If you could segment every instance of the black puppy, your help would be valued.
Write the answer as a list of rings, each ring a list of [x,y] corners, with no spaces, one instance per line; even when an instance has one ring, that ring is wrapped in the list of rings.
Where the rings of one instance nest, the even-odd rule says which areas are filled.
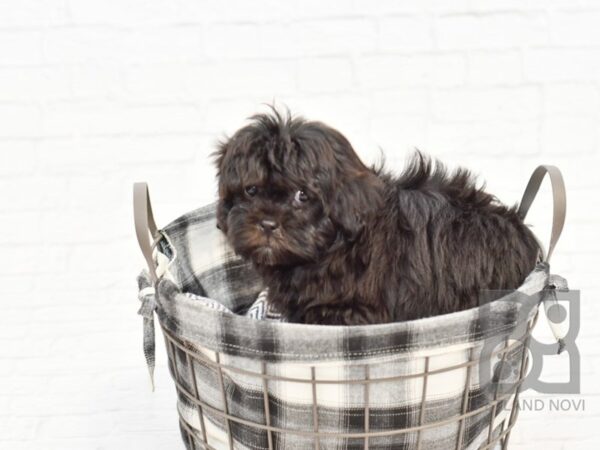
[[[253,263],[268,289],[270,303],[292,322],[355,325],[407,320],[457,311],[477,306],[482,289],[516,289],[534,267],[540,250],[537,241],[512,208],[500,204],[495,197],[478,188],[467,170],[459,170],[450,174],[440,165],[417,153],[405,171],[397,177],[363,165],[344,135],[322,123],[274,113],[252,116],[252,121],[219,146],[216,156],[219,180],[218,225],[236,252]]]

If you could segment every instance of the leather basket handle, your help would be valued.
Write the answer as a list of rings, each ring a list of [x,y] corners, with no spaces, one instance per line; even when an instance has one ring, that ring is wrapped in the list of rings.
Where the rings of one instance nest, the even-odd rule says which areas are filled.
[[[549,245],[545,261],[549,262],[550,258],[559,239],[564,226],[566,214],[566,191],[563,178],[560,171],[557,167],[550,165],[540,165],[534,171],[527,185],[518,209],[519,216],[524,220],[538,192],[545,175],[548,174],[551,182],[553,201],[553,208],[552,227]]]
[[[153,215],[147,182],[136,182],[133,187],[133,204],[135,229],[138,243],[148,266],[149,273],[153,284],[158,280],[155,263],[152,254],[153,246],[155,241],[158,237],[158,232]]]

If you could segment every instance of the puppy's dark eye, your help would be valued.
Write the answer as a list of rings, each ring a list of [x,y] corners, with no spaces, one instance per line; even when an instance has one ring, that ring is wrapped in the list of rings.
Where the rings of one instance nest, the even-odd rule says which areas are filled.
[[[303,203],[307,201],[308,201],[308,197],[304,190],[298,190],[295,194],[294,201],[297,203]]]
[[[255,196],[258,190],[256,186],[252,185],[251,186],[247,186],[245,189],[245,193],[249,196],[251,197]]]

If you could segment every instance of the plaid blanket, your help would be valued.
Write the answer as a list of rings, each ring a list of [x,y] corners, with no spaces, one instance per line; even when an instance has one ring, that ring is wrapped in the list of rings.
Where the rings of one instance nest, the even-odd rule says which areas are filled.
[[[137,277],[144,320],[144,349],[151,372],[154,364],[154,311],[165,334],[182,342],[181,348],[168,347],[171,369],[178,384],[178,411],[186,433],[192,432],[200,449],[205,435],[210,449],[304,449],[365,449],[364,433],[368,425],[370,449],[411,449],[446,450],[456,448],[473,449],[484,448],[489,435],[498,435],[507,425],[523,359],[523,344],[501,354],[497,349],[522,343],[550,278],[548,264],[540,263],[519,289],[500,299],[466,311],[407,322],[366,326],[322,326],[282,323],[275,320],[257,320],[243,316],[256,307],[254,317],[264,318],[268,309],[260,280],[250,267],[233,254],[215,224],[215,204],[187,213],[162,229],[154,252],[160,281],[153,287],[145,270]],[[196,403],[185,393],[195,391],[206,406],[201,415]],[[270,432],[250,424],[268,424],[278,431]],[[225,411],[237,420],[224,420],[216,411]],[[503,398],[492,411],[485,406],[499,398]],[[418,427],[422,428],[405,433],[392,431]],[[314,430],[322,434],[315,448]],[[466,411],[467,415],[462,421],[457,418]],[[313,386],[312,380],[326,381]],[[189,449],[195,445],[184,439]]]

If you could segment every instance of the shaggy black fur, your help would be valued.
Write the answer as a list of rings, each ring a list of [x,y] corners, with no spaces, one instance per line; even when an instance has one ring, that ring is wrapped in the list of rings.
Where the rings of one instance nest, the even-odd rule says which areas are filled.
[[[218,225],[238,254],[251,261],[269,289],[269,300],[292,322],[319,324],[368,324],[407,320],[462,310],[478,305],[480,291],[488,289],[515,289],[534,267],[539,251],[537,241],[513,209],[500,204],[495,197],[478,188],[468,171],[461,169],[451,174],[418,152],[402,175],[395,177],[379,168],[369,168],[362,163],[345,137],[325,124],[274,113],[252,116],[252,121],[220,145],[216,153],[219,181]]]

